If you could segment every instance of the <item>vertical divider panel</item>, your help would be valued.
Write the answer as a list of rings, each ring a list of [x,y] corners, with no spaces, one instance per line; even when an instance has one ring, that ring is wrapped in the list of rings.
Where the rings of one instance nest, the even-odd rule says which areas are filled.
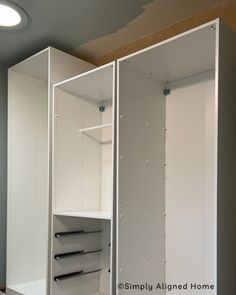
[[[112,148],[112,154],[113,180],[112,178],[113,184],[113,192],[112,205],[111,240],[111,264],[110,262],[112,274],[111,281],[111,286],[110,291],[111,295],[116,294],[116,289],[117,267],[117,238],[117,194],[117,145],[118,143],[117,138],[118,126],[117,122],[118,110],[118,88],[119,82],[117,78],[118,76],[118,65],[117,61],[113,63],[113,81],[112,79],[113,86],[112,90],[113,100],[113,126],[112,139],[113,143]]]
[[[119,284],[131,283],[135,284],[148,283],[155,284],[157,279],[162,282],[165,282],[165,163],[165,97],[163,94],[163,84],[151,76],[132,69],[126,61],[119,61],[119,116],[118,120],[119,124],[118,131],[118,193],[117,224],[118,222],[117,243],[117,273],[118,295],[126,294],[127,290],[120,289]],[[129,289],[129,294],[135,294],[135,290]]]

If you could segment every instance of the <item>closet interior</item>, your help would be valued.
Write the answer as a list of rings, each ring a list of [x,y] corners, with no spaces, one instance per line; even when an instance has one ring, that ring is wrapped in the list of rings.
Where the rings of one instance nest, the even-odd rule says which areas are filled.
[[[208,294],[216,294],[216,289],[217,193],[217,99],[216,95],[217,63],[217,38],[218,22],[213,22],[143,50],[118,61],[119,96],[118,105],[118,169],[117,173],[118,191],[118,199],[117,282],[149,282],[154,284],[160,282],[174,284],[201,282],[215,285],[215,290],[208,290]],[[117,289],[117,294],[127,294],[127,290]],[[183,294],[183,290],[174,290],[172,294]],[[188,289],[187,294],[196,294],[196,290]],[[166,294],[166,290],[161,289],[158,294]],[[128,294],[136,294],[131,289]],[[206,294],[204,290],[197,294]]]
[[[53,161],[53,211],[52,272],[52,295],[72,295],[80,293],[88,295],[97,294],[112,294],[112,280],[115,275],[114,266],[112,262],[114,235],[113,227],[114,207],[115,207],[113,186],[114,168],[114,118],[115,96],[114,76],[115,67],[112,63],[65,81],[54,86]]]

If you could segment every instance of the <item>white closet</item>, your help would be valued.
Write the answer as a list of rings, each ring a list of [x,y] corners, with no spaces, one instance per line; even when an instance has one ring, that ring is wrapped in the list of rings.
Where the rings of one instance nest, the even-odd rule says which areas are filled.
[[[234,294],[234,279],[236,264],[235,251],[236,239],[234,231],[236,223],[236,187],[235,183],[236,169],[236,90],[235,86],[236,68],[236,36],[216,20],[122,59],[118,61],[118,110],[117,121],[118,127],[117,186],[117,283],[127,284],[127,289],[117,288],[117,295],[130,294],[137,294],[134,284],[148,283],[153,285],[153,291],[144,290],[142,294],[193,294],[206,295]],[[176,289],[169,291],[155,288],[158,283],[177,284],[188,284],[187,291]],[[196,289],[190,283],[214,285],[214,289]]]
[[[93,70],[91,65],[52,48],[47,49],[9,69],[8,158],[8,212],[7,279],[8,295],[130,295],[134,294],[211,295],[234,295],[236,262],[234,253],[236,246],[236,156],[236,90],[235,86],[236,68],[236,35],[216,20],[119,60],[116,67],[114,62]],[[187,284],[187,290],[180,289]],[[171,291],[165,289],[169,284]]]
[[[8,92],[8,196],[7,245],[7,284],[8,294],[39,295],[48,295],[48,285],[47,281],[50,261],[49,256],[50,242],[51,204],[50,200],[51,190],[50,164],[51,160],[51,97],[53,84],[94,67],[90,64],[52,48],[48,48],[23,61],[9,69]]]
[[[112,291],[115,287],[112,283],[115,273],[115,264],[112,264],[112,258],[114,254],[113,241],[115,233],[113,229],[115,201],[113,202],[114,197],[113,178],[114,164],[113,159],[114,155],[115,81],[115,65],[112,63],[54,85],[54,113],[53,138],[53,215],[51,295],[91,295],[99,294],[103,295],[114,294]]]

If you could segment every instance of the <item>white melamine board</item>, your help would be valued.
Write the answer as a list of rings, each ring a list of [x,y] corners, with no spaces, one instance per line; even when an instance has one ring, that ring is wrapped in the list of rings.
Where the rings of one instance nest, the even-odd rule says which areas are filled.
[[[164,215],[165,201],[165,171],[164,167],[165,155],[165,98],[163,95],[163,85],[151,77],[134,70],[128,66],[125,62],[120,62],[119,67],[118,136],[118,171],[117,180],[118,189],[117,194],[118,198],[117,207],[118,213],[117,220],[118,224],[117,235],[117,283],[134,282],[134,283],[145,282],[156,283],[157,279],[161,281],[165,281],[165,219]],[[127,294],[127,290],[121,290],[117,289],[117,295]],[[128,294],[137,294],[136,290],[129,290]]]
[[[48,74],[50,74],[50,84],[52,85],[61,81],[72,77],[86,71],[93,69],[95,66],[92,65],[82,60],[65,53],[52,47],[49,47],[34,55],[12,67],[12,69],[18,72],[38,79],[47,82],[49,77],[48,78]]]
[[[112,216],[111,212],[107,211],[73,211],[75,212],[71,211],[65,212],[67,211],[64,211],[60,212],[55,212],[54,215],[63,216],[79,217],[88,218],[101,219],[110,220]]]
[[[235,33],[231,32],[220,23],[219,35],[219,61],[217,67],[219,76],[218,93],[219,97],[218,102],[218,186],[217,190],[218,196],[217,220],[218,226],[217,230],[218,234],[217,241],[217,262],[218,282],[217,289],[218,295],[225,294],[234,295],[235,289],[236,255],[235,257],[236,239],[235,231],[236,225],[236,197],[236,159],[235,155],[236,147],[236,89],[235,85],[236,69],[236,38]]]
[[[101,101],[112,100],[113,94],[113,71],[114,63],[107,65],[91,71],[74,78],[69,81],[62,83],[59,87],[64,90],[78,96],[86,97],[89,99]]]
[[[89,137],[79,132],[79,129],[85,126],[101,125],[101,114],[96,106],[83,99],[81,99],[59,89],[55,89],[54,106],[55,117],[54,122],[54,206],[54,210],[59,211],[96,211],[100,210],[101,172],[101,145]]]
[[[102,129],[102,141],[103,143],[101,147],[102,151],[102,157],[101,161],[102,169],[101,174],[102,172],[101,179],[101,210],[107,212],[111,212],[112,210],[113,194],[113,170],[114,168],[112,164],[113,162],[113,154],[112,147],[113,149],[112,138],[112,133],[113,127],[109,127],[107,128]],[[113,106],[108,106],[107,108],[106,106],[106,111],[102,113],[102,124],[108,124],[112,122],[113,124]]]
[[[165,186],[166,196],[166,282],[174,284],[189,283],[216,284],[216,195],[214,185],[216,181],[215,171],[216,167],[216,115],[215,110],[216,106],[214,80],[214,72],[210,72],[189,78],[169,85],[172,93],[166,97],[166,182]],[[206,291],[188,290],[188,294],[206,294]],[[183,294],[183,290],[174,290],[169,294]],[[216,290],[208,290],[207,295],[216,294]]]
[[[66,79],[68,79],[74,76],[92,69],[96,67],[87,62],[72,56],[63,52],[52,47],[49,47],[50,53],[50,84],[52,85],[56,83],[58,83]]]
[[[215,65],[215,32],[216,22],[182,36],[178,36],[149,48],[143,50],[141,54],[135,54],[125,59],[129,64],[131,66],[147,74],[151,74],[161,81],[166,82],[174,81],[186,77],[210,70],[210,69],[214,69]]]
[[[47,244],[41,243],[48,238],[48,208],[47,185],[47,89],[47,85],[41,81],[10,70],[9,75],[9,127],[8,142],[9,146],[8,157],[8,244],[7,259],[8,263],[7,278],[7,283],[9,287],[19,283],[24,283],[45,278],[46,274],[47,250]]]
[[[11,69],[19,73],[24,74],[31,77],[47,82],[49,77],[48,76],[49,53],[49,48],[46,48],[46,49],[34,55],[12,67]]]

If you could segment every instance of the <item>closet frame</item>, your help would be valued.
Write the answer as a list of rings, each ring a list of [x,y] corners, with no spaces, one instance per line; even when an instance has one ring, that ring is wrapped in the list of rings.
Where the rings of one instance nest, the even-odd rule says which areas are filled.
[[[56,295],[81,293],[86,294],[115,294],[115,242],[116,230],[115,226],[116,212],[115,179],[116,101],[116,64],[113,62],[53,85],[53,118],[52,136],[53,140],[52,171],[52,212],[53,218],[52,222],[51,261],[51,294]],[[99,254],[100,270],[90,265],[99,265],[92,260],[97,260]],[[87,261],[79,252],[83,249],[87,254]],[[100,234],[100,243],[95,237],[91,237],[90,232],[95,235]],[[106,165],[110,167],[104,166],[103,160],[96,158],[105,156]],[[90,157],[95,160],[95,165],[101,165],[93,168]],[[97,185],[100,193],[91,197],[91,192],[95,194]],[[109,275],[106,269],[109,258]],[[100,209],[94,209],[100,202]],[[94,276],[90,280],[89,276],[93,274],[96,269]],[[105,270],[101,267],[105,262]],[[60,263],[58,256],[63,258]],[[94,187],[91,191],[88,185]],[[91,145],[94,150],[89,151]],[[106,155],[107,151],[109,155],[107,159]],[[97,269],[100,273],[98,278]],[[93,244],[97,246],[90,248]],[[84,179],[91,176],[91,179]],[[87,272],[88,267],[88,275],[84,276]],[[75,172],[71,176],[71,171]],[[73,261],[73,256],[77,264]],[[84,271],[79,273],[80,269]],[[58,238],[61,238],[61,243]]]
[[[8,71],[8,191],[7,244],[7,293],[13,295],[21,294],[28,295],[38,292],[42,295],[49,294],[50,247],[51,225],[51,138],[52,86],[56,83],[93,68],[95,66],[52,47],[49,47],[11,67]]]
[[[159,129],[154,127],[157,121],[152,112],[152,107],[147,110],[146,105],[153,102],[153,108],[156,108],[156,116],[165,122],[166,97],[171,94],[170,82],[176,81],[195,75],[208,71],[213,71],[214,81],[214,106],[211,110],[213,123],[213,127],[208,129],[213,133],[213,145],[207,145],[212,147],[213,158],[211,163],[212,173],[210,177],[212,201],[211,233],[214,233],[210,242],[214,245],[207,250],[213,251],[213,261],[210,262],[213,274],[214,291],[210,293],[215,295],[234,294],[234,275],[236,267],[236,257],[233,253],[236,246],[236,235],[233,229],[236,225],[236,187],[235,183],[236,167],[236,159],[235,155],[236,145],[236,89],[234,80],[236,76],[236,34],[226,27],[220,20],[217,19],[186,32],[122,58],[117,61],[117,169],[116,173],[117,197],[117,231],[116,242],[117,254],[116,259],[117,263],[116,290],[116,295],[133,294],[131,289],[127,290],[120,288],[118,284],[131,283],[166,283],[166,244],[165,224],[168,217],[166,205],[166,187],[162,185],[162,193],[157,188],[153,188],[160,179],[165,179],[166,168],[165,156],[165,143],[166,122],[162,127],[163,134]],[[214,35],[211,40],[198,38],[199,43],[195,40],[192,58],[187,48],[182,47],[183,54],[177,44],[194,37],[202,33],[207,35],[207,29]],[[158,92],[156,99],[163,97],[163,103],[159,105],[159,112],[152,95],[148,92],[151,87],[156,88]],[[143,85],[146,89],[146,97],[139,84],[139,80],[135,79],[128,81],[129,75],[139,77],[141,72],[146,81]],[[140,132],[140,139],[134,138],[133,148],[128,141],[128,132],[133,133]],[[135,92],[136,87],[147,100],[143,99],[143,103],[137,100],[136,110],[131,111],[135,103],[135,96],[139,95],[138,90]],[[152,66],[150,60],[151,53],[154,65],[156,61],[154,54],[159,51],[161,55],[157,56],[159,64],[159,71]],[[153,192],[143,189],[145,176],[151,183]],[[161,150],[162,159],[156,159],[155,151],[151,150],[151,145]],[[162,78],[162,83],[159,88],[150,81],[158,76]],[[149,137],[149,151],[145,152],[144,141],[144,133]],[[146,164],[133,165],[128,161],[139,162],[140,158],[144,159]],[[141,116],[146,111],[152,114],[149,122],[145,121],[148,117]],[[146,204],[151,202],[156,211],[152,208],[146,209]],[[185,269],[185,273],[190,273],[189,278],[194,271]],[[154,169],[151,174],[146,174],[145,170]],[[192,248],[185,244],[186,252]],[[202,54],[204,50],[200,46],[206,48],[206,55]],[[173,51],[172,45],[176,47],[179,51]],[[154,141],[154,132],[159,132]],[[196,47],[202,55],[198,57]],[[145,160],[145,153],[151,157]],[[185,238],[192,234],[185,232]],[[150,131],[144,130],[149,124]],[[155,204],[157,196],[161,199]],[[143,147],[139,149],[134,149],[139,145]],[[172,255],[178,257],[178,251]],[[210,67],[203,62],[204,58]],[[125,132],[128,123],[129,131]],[[135,226],[139,228],[139,232],[135,230]],[[155,236],[154,232],[158,232],[159,236]],[[181,70],[186,73],[181,76]],[[127,181],[133,183],[127,186]],[[152,165],[152,168],[144,168],[148,166]],[[158,255],[156,249],[161,250]],[[149,56],[149,61],[144,59]],[[207,251],[203,246],[203,252]],[[189,223],[186,218],[185,223]],[[202,261],[206,264],[206,259]],[[194,254],[199,255],[198,251]],[[183,258],[182,262],[186,264]],[[192,294],[189,289],[188,293]],[[172,152],[172,156],[176,153]],[[135,189],[131,187],[135,185]]]

